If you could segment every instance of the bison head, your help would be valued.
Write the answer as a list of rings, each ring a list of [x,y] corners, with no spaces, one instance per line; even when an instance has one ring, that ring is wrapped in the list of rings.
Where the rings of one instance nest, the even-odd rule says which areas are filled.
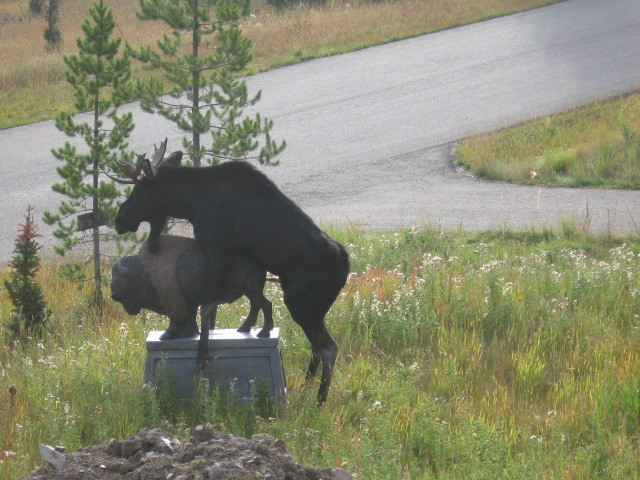
[[[143,292],[147,290],[141,283],[148,281],[143,274],[144,268],[141,260],[138,255],[121,257],[112,268],[111,297],[114,300],[121,303],[129,315],[137,315],[142,308],[146,308],[148,299],[144,298]]]

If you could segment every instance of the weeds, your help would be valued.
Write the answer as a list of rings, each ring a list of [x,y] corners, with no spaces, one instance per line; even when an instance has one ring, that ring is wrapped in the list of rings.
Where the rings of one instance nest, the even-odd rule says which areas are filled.
[[[463,141],[458,148],[458,163],[467,167],[476,175],[499,180],[526,184],[580,187],[640,188],[640,118],[637,114],[640,95],[635,95],[626,98],[594,105],[533,122],[495,134]]]
[[[121,438],[144,427],[160,427],[181,435],[198,423],[210,423],[222,431],[246,436],[260,431],[284,439],[295,458],[308,465],[331,467],[339,465],[363,478],[585,478],[590,477],[639,478],[637,455],[640,418],[638,387],[640,376],[640,244],[636,238],[590,237],[580,232],[494,232],[476,233],[424,231],[366,234],[353,229],[331,231],[348,247],[354,272],[328,317],[329,328],[341,347],[328,404],[320,411],[315,404],[315,386],[305,387],[304,377],[310,350],[302,331],[289,319],[278,285],[268,285],[265,295],[274,301],[275,322],[282,328],[283,356],[290,389],[287,405],[269,405],[256,387],[256,401],[238,406],[227,393],[202,388],[193,404],[176,405],[169,380],[143,389],[144,340],[149,330],[166,328],[166,321],[155,314],[128,318],[117,304],[107,304],[104,318],[87,311],[82,295],[54,275],[55,266],[44,266],[39,280],[54,310],[43,337],[0,347],[0,479],[18,478],[39,463],[36,447],[39,442],[61,444],[70,449],[114,437]],[[220,309],[220,327],[235,327],[248,306],[240,302]],[[0,314],[4,323],[11,307],[7,297],[0,297]]]

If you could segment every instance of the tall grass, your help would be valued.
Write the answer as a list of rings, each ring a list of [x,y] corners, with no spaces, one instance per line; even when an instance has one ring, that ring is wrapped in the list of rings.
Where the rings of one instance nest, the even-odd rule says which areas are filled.
[[[458,148],[458,163],[467,167],[475,174],[483,177],[526,184],[586,187],[640,188],[640,95],[633,95],[613,101],[597,103],[590,106],[538,120],[493,134],[464,140]]]
[[[640,478],[637,440],[640,433],[640,401],[637,394],[640,375],[640,240],[587,237],[575,232],[477,233],[422,231],[370,234],[350,229],[332,231],[350,251],[354,273],[328,316],[329,328],[341,347],[328,404],[320,411],[315,405],[316,384],[305,388],[304,375],[310,351],[305,337],[286,312],[278,285],[270,285],[265,295],[274,301],[275,323],[282,328],[283,352],[290,393],[288,405],[271,412],[234,407],[219,396],[189,409],[167,412],[160,397],[141,387],[145,335],[149,330],[165,328],[166,322],[155,315],[126,317],[118,305],[108,305],[105,317],[99,318],[86,309],[87,299],[45,269],[41,281],[55,313],[45,337],[0,348],[0,479],[17,478],[38,463],[36,443],[61,444],[71,449],[112,437],[121,437],[147,425],[182,433],[196,423],[210,421],[219,429],[242,435],[265,432],[284,439],[295,458],[308,465],[333,467],[339,465],[364,479],[491,478]],[[237,326],[248,306],[239,302],[221,311],[220,326]],[[5,320],[11,306],[2,291],[0,313]],[[11,384],[18,388],[15,397],[8,393]]]
[[[310,58],[342,52],[403,38],[551,3],[558,0],[386,0],[378,2],[330,0],[322,7],[302,5],[280,12],[268,7],[265,0],[254,1],[255,12],[243,22],[243,30],[253,41],[254,62],[247,74]],[[73,98],[64,80],[62,55],[75,52],[75,39],[81,35],[81,22],[87,15],[88,3],[83,0],[66,0],[60,4],[59,26],[64,42],[60,52],[46,52],[41,32],[45,29],[44,19],[29,17],[25,0],[5,0],[0,5],[0,14],[16,20],[0,26],[0,103],[4,106],[0,112],[0,129],[52,117],[60,110],[72,110]],[[119,32],[124,40],[133,44],[155,45],[156,40],[169,31],[163,23],[136,20],[137,2],[128,0],[109,0],[108,5],[114,10]]]

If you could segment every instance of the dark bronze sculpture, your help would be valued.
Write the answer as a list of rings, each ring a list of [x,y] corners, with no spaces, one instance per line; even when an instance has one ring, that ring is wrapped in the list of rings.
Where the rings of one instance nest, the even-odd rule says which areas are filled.
[[[116,219],[116,230],[120,233],[137,231],[141,222],[149,222],[151,229],[149,246],[152,251],[159,249],[158,238],[169,216],[189,220],[193,226],[195,239],[207,257],[206,292],[198,302],[204,305],[210,298],[219,298],[229,271],[238,256],[247,256],[263,268],[279,276],[284,295],[284,302],[295,322],[301,326],[311,344],[312,355],[307,374],[308,379],[313,378],[322,362],[322,375],[317,401],[322,404],[326,399],[339,347],[326,329],[325,316],[346,282],[350,268],[348,254],[342,245],[317,227],[313,221],[266,176],[248,163],[240,161],[199,168],[178,166],[183,154],[176,151],[163,161],[166,140],[150,161],[140,154],[136,166],[124,163],[123,170],[134,187],[130,196],[120,207]],[[208,318],[212,316],[211,305],[203,308],[203,318],[196,371],[205,368],[208,351]]]

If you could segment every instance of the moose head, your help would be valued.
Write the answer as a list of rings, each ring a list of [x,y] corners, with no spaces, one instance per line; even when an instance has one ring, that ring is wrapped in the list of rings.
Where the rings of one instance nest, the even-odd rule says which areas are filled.
[[[179,166],[183,155],[181,151],[174,152],[164,160],[164,156],[167,145],[167,139],[161,143],[159,148],[154,146],[154,154],[152,160],[147,159],[145,154],[137,155],[137,162],[135,166],[129,163],[119,162],[120,167],[127,179],[111,177],[114,181],[123,184],[134,185],[133,191],[127,199],[120,207],[116,216],[115,223],[116,230],[118,234],[137,231],[141,222],[148,221],[151,227],[149,248],[152,252],[157,249],[157,239],[166,223],[168,214],[163,206],[163,189],[158,180],[160,169],[167,166],[175,167]]]

